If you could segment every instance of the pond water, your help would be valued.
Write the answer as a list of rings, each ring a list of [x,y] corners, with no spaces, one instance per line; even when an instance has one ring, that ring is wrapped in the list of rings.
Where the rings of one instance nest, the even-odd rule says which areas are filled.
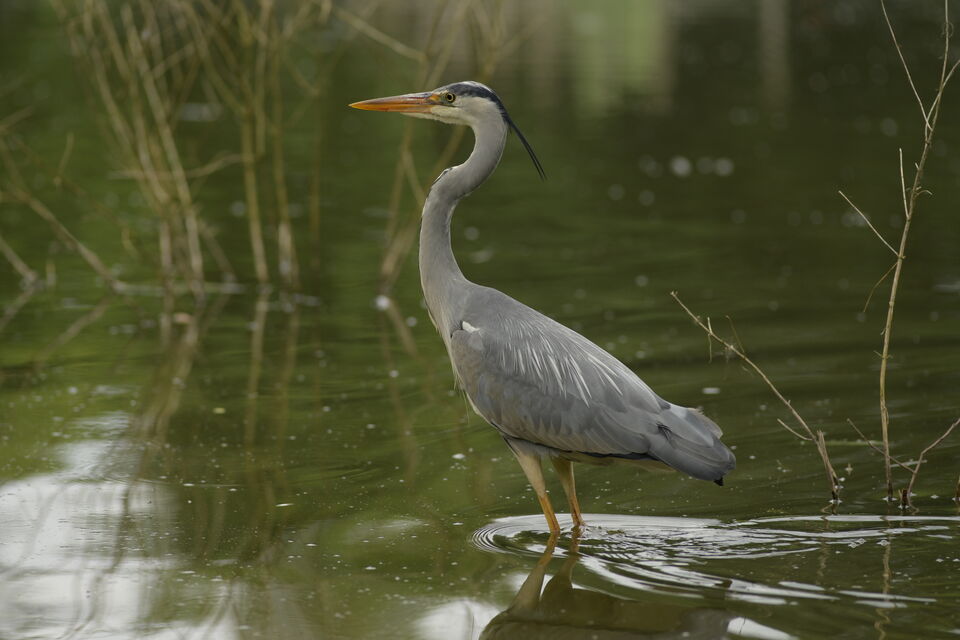
[[[285,104],[299,112],[282,136],[287,192],[300,268],[299,290],[257,286],[246,228],[250,213],[238,164],[192,181],[195,202],[237,272],[236,283],[211,289],[204,301],[164,295],[157,272],[156,216],[125,166],[86,68],[71,55],[58,5],[15,2],[0,6],[0,134],[31,191],[129,287],[118,296],[29,207],[10,196],[10,165],[0,180],[0,236],[44,282],[27,286],[6,259],[0,265],[0,638],[842,638],[931,638],[960,636],[960,515],[956,501],[960,431],[927,456],[910,511],[885,502],[882,462],[847,422],[880,439],[877,380],[887,285],[864,304],[893,257],[836,192],[846,192],[893,244],[902,229],[898,148],[909,166],[920,152],[922,123],[877,4],[870,2],[668,2],[331,4],[287,52],[314,95],[284,74]],[[419,214],[409,182],[429,183],[454,131],[444,125],[346,109],[355,100],[425,89],[474,76],[495,87],[547,168],[543,183],[513,138],[496,175],[461,205],[454,219],[454,246],[467,277],[503,290],[588,336],[617,356],[672,402],[701,407],[722,426],[739,462],[724,486],[624,467],[577,468],[579,493],[589,528],[551,541],[534,495],[505,445],[455,391],[446,355],[422,305],[414,255],[401,249]],[[960,234],[956,206],[960,185],[960,91],[949,88],[911,236],[896,317],[888,389],[893,453],[908,465],[960,415]],[[815,429],[822,429],[844,490],[832,509],[818,455],[777,424],[790,415],[755,375],[713,348],[670,296],[671,291],[725,334],[738,339]],[[940,4],[889,6],[915,79],[929,105],[942,53]],[[239,150],[234,121],[203,100],[191,101],[175,134],[188,168]],[[273,273],[278,212],[264,189],[264,223]],[[57,181],[18,144],[22,142],[70,182]],[[405,156],[414,166],[411,181],[396,167]],[[296,19],[297,6],[280,4],[283,20]],[[897,468],[894,484],[904,488],[910,475]],[[471,141],[467,135],[452,157],[463,158]],[[430,52],[422,64],[405,47]],[[560,483],[547,476],[557,506]]]

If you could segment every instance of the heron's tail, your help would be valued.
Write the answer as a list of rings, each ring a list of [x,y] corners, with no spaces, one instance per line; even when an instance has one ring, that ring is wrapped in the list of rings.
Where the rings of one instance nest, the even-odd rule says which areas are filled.
[[[733,452],[720,441],[721,430],[714,422],[695,409],[671,405],[669,409],[660,414],[658,424],[658,434],[649,438],[650,446],[649,455],[695,478],[712,481],[722,485],[722,477],[735,468],[736,462]]]

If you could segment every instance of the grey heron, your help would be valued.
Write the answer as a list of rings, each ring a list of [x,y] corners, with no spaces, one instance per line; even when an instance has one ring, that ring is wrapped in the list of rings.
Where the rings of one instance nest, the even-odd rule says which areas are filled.
[[[720,441],[721,429],[701,412],[665,401],[618,359],[578,333],[497,290],[470,282],[463,274],[451,249],[450,220],[459,201],[479,187],[496,170],[510,130],[514,130],[543,178],[543,169],[533,150],[511,118],[499,97],[488,87],[473,80],[446,85],[432,91],[362,101],[349,105],[359,109],[390,112],[472,127],[476,144],[465,163],[445,169],[432,185],[422,211],[419,258],[422,289],[431,320],[443,339],[457,380],[474,410],[498,431],[515,456],[537,496],[553,536],[561,530],[547,494],[541,460],[551,459],[566,494],[575,528],[585,526],[578,502],[571,463],[607,464],[617,462],[666,465],[694,477],[722,484],[723,476],[735,467],[734,454]]]

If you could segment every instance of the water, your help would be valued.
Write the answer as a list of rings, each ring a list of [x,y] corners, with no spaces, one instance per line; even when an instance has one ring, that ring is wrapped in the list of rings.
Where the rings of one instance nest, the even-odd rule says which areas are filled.
[[[960,514],[954,501],[960,443],[957,433],[928,457],[916,488],[916,513],[883,502],[881,461],[846,424],[848,420],[878,438],[877,377],[884,294],[863,311],[868,292],[890,265],[890,255],[835,192],[843,188],[892,243],[899,236],[898,147],[910,161],[920,145],[917,111],[874,3],[651,4],[543,4],[483,9],[474,19],[500,15],[506,34],[531,33],[518,49],[504,44],[491,80],[544,163],[550,179],[542,184],[514,139],[496,175],[460,207],[454,224],[455,247],[468,278],[498,287],[582,332],[621,358],[666,399],[702,408],[722,426],[739,459],[725,486],[622,468],[578,468],[578,487],[590,528],[552,544],[524,476],[502,443],[454,391],[446,356],[421,304],[415,262],[406,256],[388,297],[378,299],[394,167],[408,125],[418,178],[426,181],[452,130],[442,125],[347,110],[348,101],[420,89],[415,63],[346,27],[342,16],[306,35],[292,54],[307,78],[336,53],[320,98],[287,128],[286,173],[303,286],[296,296],[254,286],[241,172],[234,165],[195,185],[197,201],[237,271],[240,285],[195,306],[188,295],[168,307],[157,286],[155,220],[136,184],[116,173],[118,158],[82,70],[73,65],[57,16],[45,5],[10,3],[0,18],[0,119],[30,106],[15,134],[56,168],[71,132],[74,146],[63,172],[91,198],[60,189],[48,174],[15,155],[32,190],[123,280],[140,285],[135,295],[110,296],[86,264],[62,246],[34,212],[7,199],[0,203],[2,238],[51,285],[24,290],[6,260],[1,264],[0,453],[0,638],[312,638],[633,637],[878,638],[953,637],[960,632]],[[894,452],[908,464],[957,417],[960,231],[952,204],[960,182],[956,109],[944,110],[912,236],[896,320],[889,392]],[[776,424],[789,416],[755,376],[708,345],[669,294],[671,290],[726,332],[730,315],[747,349],[815,428],[823,430],[845,488],[833,514],[816,452]],[[919,86],[928,92],[937,68],[939,6],[890,6]],[[436,4],[374,12],[370,23],[399,42],[422,47]],[[210,159],[206,145],[237,153],[234,123],[227,118],[179,130],[189,168]],[[474,77],[491,52],[472,54],[466,30],[455,42],[443,81]],[[319,236],[309,231],[312,175],[319,175]],[[396,224],[416,219],[416,202],[405,192]],[[269,254],[273,260],[275,207],[264,204]],[[292,110],[305,89],[291,81],[284,95]]]

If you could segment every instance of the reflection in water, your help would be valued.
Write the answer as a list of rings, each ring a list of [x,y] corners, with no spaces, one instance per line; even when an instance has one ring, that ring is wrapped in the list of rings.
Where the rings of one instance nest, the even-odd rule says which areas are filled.
[[[213,424],[189,400],[197,362],[204,357],[203,340],[229,299],[225,295],[188,313],[179,312],[161,320],[163,345],[142,388],[119,385],[72,390],[74,410],[95,405],[100,397],[131,397],[128,410],[116,410],[73,419],[73,427],[86,437],[75,441],[53,441],[45,447],[44,458],[55,465],[55,473],[35,473],[2,485],[0,501],[0,637],[81,637],[124,628],[123,637],[240,637],[253,621],[267,636],[282,628],[284,637],[315,637],[299,599],[290,597],[290,587],[272,568],[289,559],[291,537],[282,535],[291,525],[289,489],[283,457],[289,414],[289,388],[296,364],[300,312],[296,305],[281,305],[285,312],[282,357],[276,374],[270,416],[259,418],[257,400],[264,378],[263,346],[269,301],[264,295],[257,299],[249,324],[251,347],[246,367],[247,397],[218,399],[235,417],[226,421],[229,435],[212,457],[203,454]],[[37,358],[37,368],[84,329],[100,321],[106,307],[103,303],[80,319]],[[295,528],[310,537],[312,529],[301,522]],[[212,414],[227,413],[221,405]]]
[[[542,555],[520,588],[510,607],[491,620],[481,635],[485,639],[513,638],[538,639],[580,638],[587,637],[602,640],[642,636],[666,640],[677,638],[704,639],[724,638],[735,615],[722,610],[674,605],[654,600],[629,600],[574,586],[572,573],[579,559],[579,536],[574,534],[562,566],[543,589],[543,582],[557,542],[555,537],[550,538]]]
[[[575,538],[562,568],[541,595],[540,588],[555,547],[551,541],[510,608],[493,621],[535,636],[534,625],[588,626],[617,620],[636,630],[664,631],[681,627],[693,637],[712,637],[703,626],[730,622],[729,631],[748,637],[785,638],[790,635],[761,625],[731,610],[745,610],[752,605],[770,606],[836,602],[870,609],[877,630],[890,624],[889,610],[938,603],[936,592],[922,592],[896,593],[891,584],[891,557],[895,544],[903,548],[923,548],[922,542],[953,537],[960,523],[959,517],[863,516],[823,516],[767,518],[728,523],[696,519],[617,516],[590,514],[588,521],[599,525],[588,528],[581,539]],[[479,548],[493,552],[529,555],[540,550],[547,533],[536,515],[501,519],[475,532],[474,539]],[[623,604],[622,600],[573,588],[572,569],[579,562],[586,571],[586,583],[622,591],[649,604]],[[722,613],[674,606],[677,597],[697,599],[726,610]],[[865,586],[862,575],[848,569],[859,564],[869,575],[880,574],[876,590]],[[592,617],[586,604],[592,598],[592,611],[607,611],[603,617]],[[588,612],[579,620],[580,610]]]

